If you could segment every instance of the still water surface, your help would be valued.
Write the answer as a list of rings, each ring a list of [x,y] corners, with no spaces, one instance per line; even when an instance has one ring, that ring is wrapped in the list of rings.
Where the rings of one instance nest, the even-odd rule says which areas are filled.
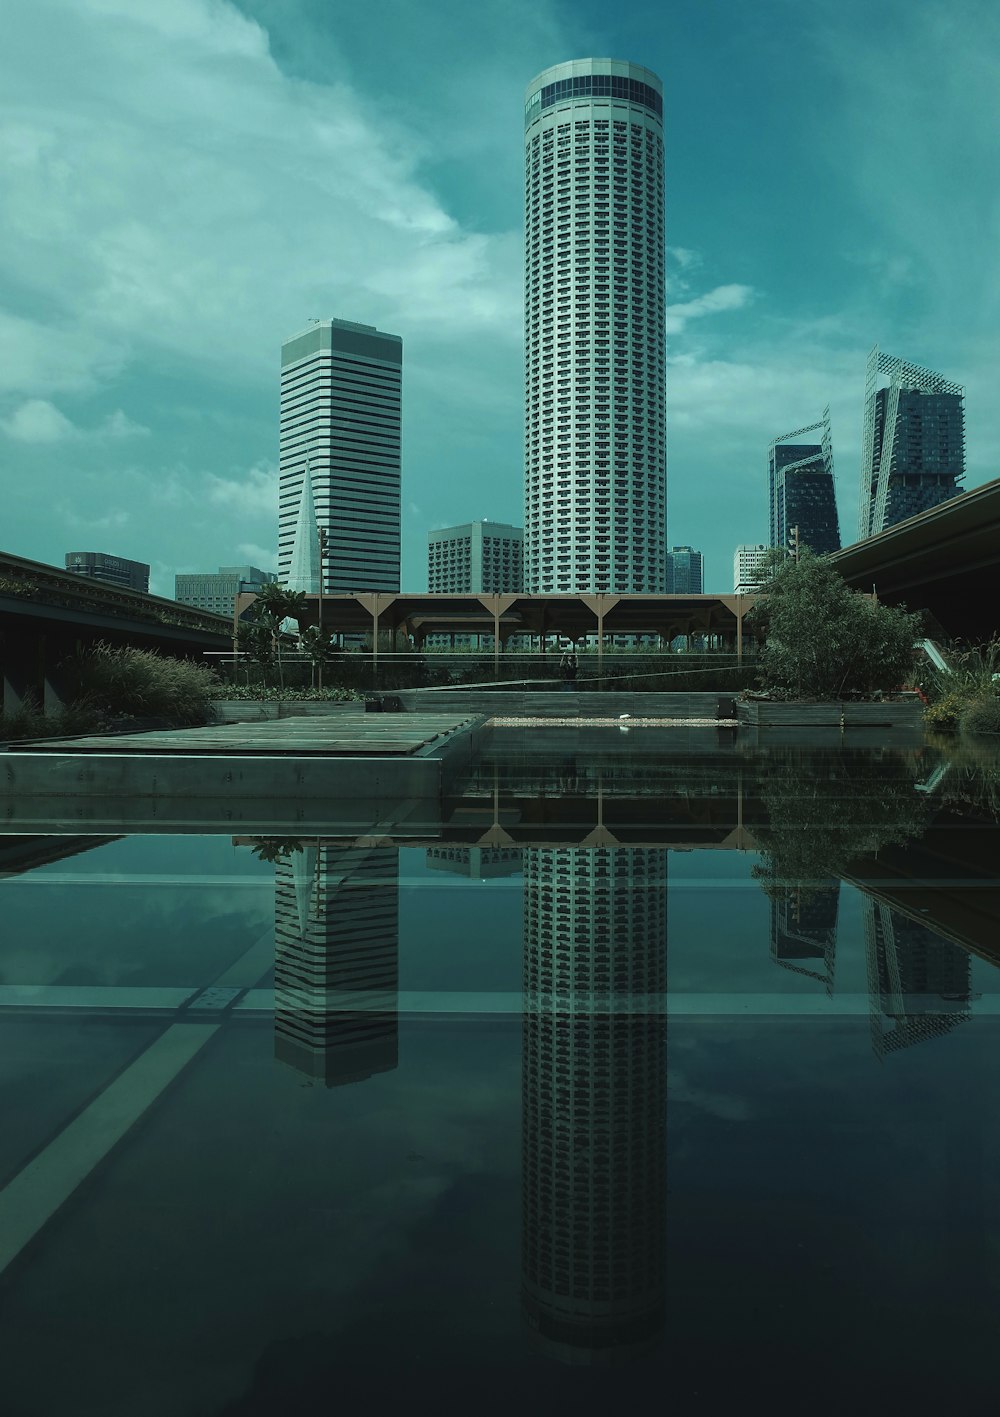
[[[642,1400],[688,1412],[766,1392],[777,1408],[978,1402],[994,1385],[1000,1266],[1000,955],[996,757],[922,751],[630,754],[614,743],[526,747],[501,738],[453,792],[442,834],[417,844],[390,829],[359,844],[331,835],[236,837],[219,821],[185,833],[120,837],[0,836],[0,1339],[6,1413],[250,1414],[342,1408],[538,1412],[560,1402],[584,1413]]]

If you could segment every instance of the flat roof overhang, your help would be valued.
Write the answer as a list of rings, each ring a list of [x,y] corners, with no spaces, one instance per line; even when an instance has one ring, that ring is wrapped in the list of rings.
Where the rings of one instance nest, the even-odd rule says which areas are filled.
[[[1000,629],[1000,479],[996,479],[829,556],[830,562],[853,588],[869,591],[874,587],[880,599],[915,610],[929,610],[949,635],[988,638]]]
[[[362,634],[371,632],[376,616],[381,630],[401,629],[421,640],[427,634],[493,634],[496,627],[504,640],[513,634],[548,635],[579,639],[602,630],[605,635],[630,634],[682,635],[689,634],[737,634],[755,598],[750,595],[654,595],[613,593],[462,595],[359,592],[347,595],[324,595],[322,599],[322,623],[331,633]],[[318,594],[308,595],[305,623],[318,624],[320,611]],[[240,597],[237,608],[240,615],[252,604],[254,596],[248,592]]]

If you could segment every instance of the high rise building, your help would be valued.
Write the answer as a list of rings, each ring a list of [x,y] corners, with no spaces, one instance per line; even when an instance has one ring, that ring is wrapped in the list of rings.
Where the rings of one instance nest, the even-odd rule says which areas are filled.
[[[699,595],[704,593],[703,554],[689,546],[675,546],[666,554],[666,590],[667,594],[690,595]]]
[[[840,882],[830,877],[827,882],[810,888],[796,889],[794,893],[770,900],[770,943],[772,960],[780,967],[821,982],[829,995],[833,993],[835,971]]]
[[[432,593],[495,593],[520,592],[523,588],[523,530],[500,522],[478,521],[433,531],[428,534],[428,590]]]
[[[249,565],[220,567],[217,573],[200,573],[180,574],[175,576],[175,599],[179,602],[215,613],[229,616],[233,616],[236,596],[242,592],[257,592],[266,584],[275,582],[276,574]]]
[[[281,355],[279,535],[279,580],[287,585],[295,564],[297,581],[314,580],[316,585],[297,584],[296,589],[318,589],[318,531],[327,537],[322,581],[326,593],[400,589],[402,339],[371,326],[333,319],[318,322],[283,343]]]
[[[964,387],[934,372],[881,353],[876,344],[868,359],[866,378],[859,498],[859,537],[864,538],[959,495],[965,470],[964,429]],[[877,388],[879,375],[888,376],[889,385]]]
[[[65,568],[73,573],[110,584],[148,594],[150,568],[148,564],[102,553],[90,552],[70,552],[65,555]]]
[[[527,85],[525,115],[525,590],[663,592],[665,584],[664,270],[662,83],[655,73],[638,65],[612,59],[581,59],[547,68]]]
[[[304,841],[302,848],[278,859],[275,868],[275,1054],[278,1060],[330,1087],[359,1080],[396,1068],[398,1023],[399,851],[393,847],[358,848],[319,838]]]
[[[828,407],[819,422],[776,437],[768,449],[768,469],[770,544],[774,548],[788,548],[796,528],[798,545],[807,546],[819,556],[839,550],[841,545],[836,501],[829,411]],[[818,430],[822,430],[822,441],[818,443],[801,443],[787,441]]]
[[[770,562],[773,549],[763,544],[750,545],[745,544],[737,547],[734,554],[734,593],[739,594],[753,593],[758,587],[766,564]]]
[[[666,849],[596,848],[532,848],[524,850],[524,1012],[522,1036],[522,1297],[524,1318],[534,1346],[547,1355],[571,1363],[619,1362],[650,1348],[662,1328],[665,1306],[667,853]]]

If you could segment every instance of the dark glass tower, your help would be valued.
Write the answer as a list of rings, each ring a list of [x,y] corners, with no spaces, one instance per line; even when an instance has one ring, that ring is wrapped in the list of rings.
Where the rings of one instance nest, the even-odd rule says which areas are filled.
[[[965,468],[964,433],[964,389],[937,373],[880,353],[876,345],[869,359],[867,369],[859,510],[859,536],[868,537],[960,494]],[[879,374],[890,376],[888,387],[876,387]]]
[[[770,524],[770,546],[788,548],[795,528],[798,532],[798,543],[821,555],[839,550],[841,545],[835,489],[829,414],[826,408],[819,423],[780,436],[773,441],[768,452],[768,473]],[[815,430],[822,430],[822,443],[799,443],[785,441]]]

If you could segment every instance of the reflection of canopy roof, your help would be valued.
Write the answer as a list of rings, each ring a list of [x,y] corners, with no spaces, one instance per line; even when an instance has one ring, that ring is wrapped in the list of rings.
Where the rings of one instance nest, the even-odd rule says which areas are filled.
[[[549,634],[577,638],[595,634],[656,634],[668,637],[690,634],[719,634],[738,638],[744,614],[753,605],[753,595],[558,594],[419,594],[361,592],[323,597],[322,622],[331,633],[357,634],[371,632],[376,616],[382,632],[402,629],[420,641],[427,634],[473,633],[493,634],[496,627],[503,642],[512,634]],[[318,596],[308,596],[307,623],[317,623],[319,616]],[[253,601],[250,594],[240,597],[240,610]]]

